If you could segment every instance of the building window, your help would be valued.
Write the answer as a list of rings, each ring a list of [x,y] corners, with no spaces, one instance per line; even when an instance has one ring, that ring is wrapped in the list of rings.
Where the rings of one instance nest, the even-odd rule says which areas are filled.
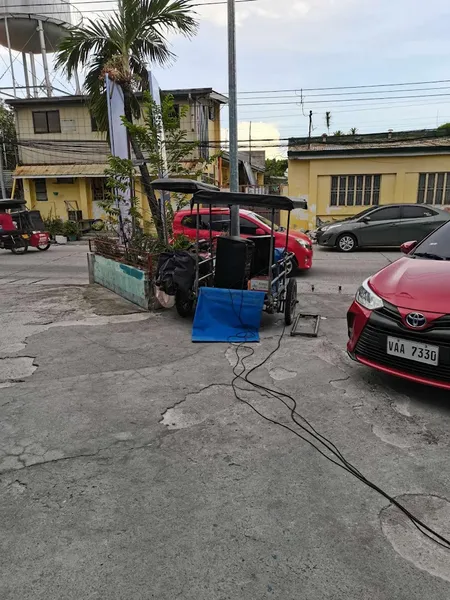
[[[330,206],[375,206],[379,204],[380,197],[381,175],[343,175],[339,176],[332,176],[331,181],[331,187]]]
[[[34,182],[35,186],[35,190],[36,200],[39,201],[48,201],[47,188],[45,179],[35,179]]]
[[[72,177],[68,177],[64,178],[56,178],[55,183],[59,185],[68,184],[74,184],[74,178]]]
[[[417,200],[419,204],[423,203],[440,205],[445,204],[450,204],[450,172],[441,172],[439,173],[423,173],[419,174],[419,180]]]
[[[99,130],[96,119],[94,117],[91,113],[90,115],[91,129],[92,132],[98,132]]]
[[[47,133],[61,133],[60,115],[59,110],[54,110],[50,111],[34,111],[32,114],[34,129],[34,133],[38,134]]]
[[[106,192],[105,179],[103,178],[92,178],[92,187],[93,201],[97,201],[104,202],[106,197]]]

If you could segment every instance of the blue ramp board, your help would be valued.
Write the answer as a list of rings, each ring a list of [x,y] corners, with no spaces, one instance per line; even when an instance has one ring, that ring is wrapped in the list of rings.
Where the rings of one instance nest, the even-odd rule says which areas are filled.
[[[201,287],[199,291],[199,295],[193,324],[192,337],[192,342],[259,342],[259,330],[265,295],[263,292]]]

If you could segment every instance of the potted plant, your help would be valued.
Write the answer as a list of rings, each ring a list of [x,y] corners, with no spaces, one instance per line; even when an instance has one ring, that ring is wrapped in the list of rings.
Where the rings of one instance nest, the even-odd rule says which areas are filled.
[[[51,239],[55,242],[56,236],[64,235],[64,223],[61,218],[48,217],[44,219],[45,227],[49,234]]]
[[[68,220],[64,224],[64,235],[67,237],[68,241],[75,241],[78,239],[79,233],[79,226],[77,222]]]

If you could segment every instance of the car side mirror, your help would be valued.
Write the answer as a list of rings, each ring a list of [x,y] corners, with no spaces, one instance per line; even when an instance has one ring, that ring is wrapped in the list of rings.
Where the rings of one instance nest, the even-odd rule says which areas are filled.
[[[418,241],[408,241],[404,243],[400,246],[401,253],[408,254],[417,246]]]
[[[362,222],[366,224],[370,222],[371,221],[370,217],[364,217],[362,220]]]
[[[267,233],[262,229],[261,228],[257,228],[255,232],[255,235],[259,236],[264,235]]]

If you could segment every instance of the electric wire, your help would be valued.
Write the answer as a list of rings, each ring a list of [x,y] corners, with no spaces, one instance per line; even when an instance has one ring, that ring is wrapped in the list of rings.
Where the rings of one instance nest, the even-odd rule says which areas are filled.
[[[237,360],[233,368],[233,378],[230,385],[237,400],[244,403],[263,419],[270,423],[288,430],[311,446],[321,455],[333,464],[346,471],[364,484],[378,493],[395,506],[408,518],[421,534],[446,550],[450,550],[450,540],[427,525],[413,514],[397,500],[367,478],[353,465],[347,460],[331,440],[317,431],[297,410],[297,400],[290,395],[257,383],[249,379],[250,375],[263,366],[279,350],[286,330],[285,324],[274,349],[259,363],[247,371],[245,361],[255,354],[254,349],[245,345],[246,341],[231,345],[235,348]],[[237,390],[243,392],[255,391],[262,395],[261,390],[283,403],[289,409],[291,421],[303,431],[328,450],[336,458],[331,458],[310,440],[291,427],[262,413],[250,402],[238,394]],[[243,291],[239,313],[235,310],[232,294],[231,299],[233,310],[238,317],[243,329],[243,336],[247,337],[246,326],[242,321],[241,315],[243,303]],[[239,379],[252,386],[253,390],[242,388],[235,385]],[[239,350],[242,348],[249,352],[242,358],[239,354]],[[283,397],[292,400],[293,406],[289,406]],[[306,427],[295,418],[297,416],[302,419]]]

